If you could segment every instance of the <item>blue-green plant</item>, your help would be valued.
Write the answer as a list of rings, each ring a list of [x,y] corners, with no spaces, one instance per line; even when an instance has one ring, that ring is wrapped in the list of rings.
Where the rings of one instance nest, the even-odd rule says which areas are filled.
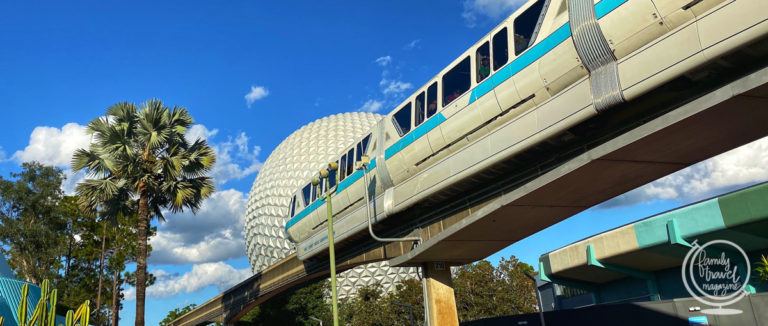
[[[80,325],[85,326],[89,325],[90,307],[90,301],[86,300],[74,313],[70,309],[67,313],[65,321],[65,326],[71,326]]]
[[[41,297],[35,306],[29,319],[27,319],[29,312],[28,306],[29,284],[25,283],[22,287],[19,305],[17,310],[18,324],[21,326],[56,326],[56,308],[58,292],[56,288],[52,288],[48,280],[44,280],[41,286]],[[66,315],[65,326],[84,325],[88,325],[90,312],[90,301],[86,300],[75,312],[69,310]],[[2,326],[2,320],[0,317],[0,326]]]
[[[29,289],[29,285],[26,283],[22,286],[19,304],[17,311],[17,320],[20,325],[25,325],[27,317],[27,301]]]

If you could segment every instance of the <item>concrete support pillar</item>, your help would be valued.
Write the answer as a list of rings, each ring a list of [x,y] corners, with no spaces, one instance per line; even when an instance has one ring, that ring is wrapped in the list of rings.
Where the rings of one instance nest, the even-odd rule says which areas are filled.
[[[430,262],[423,265],[424,278],[425,306],[429,322],[428,326],[459,326],[458,315],[452,282],[450,269],[447,264],[439,262]]]

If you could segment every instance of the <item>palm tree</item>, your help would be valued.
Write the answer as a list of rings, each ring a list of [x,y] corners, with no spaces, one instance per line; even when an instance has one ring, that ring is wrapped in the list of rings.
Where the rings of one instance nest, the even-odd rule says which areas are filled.
[[[204,140],[198,139],[191,142],[185,138],[186,129],[192,125],[193,120],[186,109],[178,107],[168,108],[160,100],[150,100],[139,107],[130,103],[118,103],[108,108],[105,116],[92,120],[86,128],[93,138],[90,148],[77,150],[74,155],[72,165],[74,171],[86,170],[90,177],[77,186],[76,191],[84,200],[86,206],[95,207],[111,200],[137,200],[137,214],[138,252],[136,274],[136,314],[135,325],[143,326],[147,275],[148,230],[152,217],[164,221],[163,209],[174,213],[189,209],[196,213],[205,198],[209,197],[215,189],[211,179],[207,176],[215,162],[215,153]]]

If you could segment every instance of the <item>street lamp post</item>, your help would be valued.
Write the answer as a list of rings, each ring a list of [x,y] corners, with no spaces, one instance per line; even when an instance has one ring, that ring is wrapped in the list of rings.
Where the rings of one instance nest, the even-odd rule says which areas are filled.
[[[329,179],[325,181],[327,186],[325,198],[327,209],[327,222],[329,249],[330,272],[331,280],[332,306],[333,326],[338,326],[338,298],[337,287],[336,264],[335,259],[333,214],[332,205],[332,194],[336,189],[338,181],[338,173],[334,173],[338,168],[338,163],[334,162],[331,162],[326,169],[321,170],[319,174],[321,179]],[[330,187],[329,181],[331,177],[334,178],[334,182],[333,187]],[[321,184],[318,179],[318,184]]]

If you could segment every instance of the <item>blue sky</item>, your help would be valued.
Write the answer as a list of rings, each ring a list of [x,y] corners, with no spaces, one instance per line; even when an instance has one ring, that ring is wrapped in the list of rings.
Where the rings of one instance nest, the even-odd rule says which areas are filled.
[[[140,102],[152,98],[187,107],[196,119],[195,135],[208,138],[221,157],[215,173],[219,190],[196,217],[185,214],[170,217],[155,241],[151,269],[159,276],[159,284],[149,291],[147,325],[156,325],[170,309],[190,303],[202,303],[249,272],[240,231],[245,198],[262,162],[282,139],[305,123],[334,113],[363,110],[387,112],[410,91],[424,83],[519,4],[516,0],[334,2],[302,1],[99,1],[3,1],[0,6],[0,95],[5,129],[0,133],[0,176],[19,169],[20,162],[34,160],[63,167],[73,183],[82,177],[67,171],[67,163],[74,148],[88,145],[82,126],[105,111],[105,107],[120,101]],[[534,265],[539,255],[584,237],[675,206],[738,186],[768,179],[765,142],[758,142],[637,190],[541,232],[490,257],[493,262],[513,254]],[[127,301],[122,316],[124,325],[133,324],[134,301]]]

